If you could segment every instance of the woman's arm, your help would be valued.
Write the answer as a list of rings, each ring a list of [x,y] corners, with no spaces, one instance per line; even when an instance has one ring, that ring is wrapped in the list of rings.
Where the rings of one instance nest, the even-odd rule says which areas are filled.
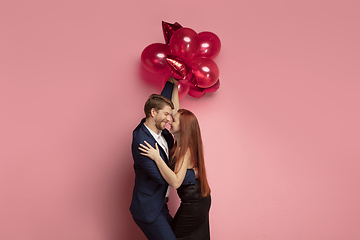
[[[139,148],[142,152],[141,154],[150,158],[155,161],[156,164],[160,172],[163,177],[167,182],[167,183],[175,189],[179,188],[181,185],[183,181],[186,174],[188,164],[190,160],[190,153],[188,150],[184,157],[184,158],[179,161],[179,164],[181,164],[180,170],[176,173],[173,172],[167,165],[161,157],[159,153],[159,149],[157,145],[157,143],[155,143],[155,149],[148,143],[145,141],[146,146],[142,144],[141,143]]]
[[[180,107],[179,104],[178,87],[178,81],[171,76],[169,77],[169,81],[171,78],[173,85],[174,83],[172,95],[171,99],[174,105],[174,109],[172,111],[172,116],[174,116],[176,114]]]

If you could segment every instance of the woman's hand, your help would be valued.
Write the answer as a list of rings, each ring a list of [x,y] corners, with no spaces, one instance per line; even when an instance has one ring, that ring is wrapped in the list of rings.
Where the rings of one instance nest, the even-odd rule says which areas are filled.
[[[155,150],[148,142],[144,141],[144,143],[147,145],[140,144],[139,149],[141,151],[140,154],[148,157],[155,161],[155,162],[160,159],[162,160],[161,155],[160,157],[159,149],[157,143],[155,143]]]

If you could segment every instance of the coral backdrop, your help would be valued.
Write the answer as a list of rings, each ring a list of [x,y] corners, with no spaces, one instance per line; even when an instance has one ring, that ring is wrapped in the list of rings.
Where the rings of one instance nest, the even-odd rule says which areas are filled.
[[[185,0],[181,1],[147,0],[125,1],[103,0],[27,1],[21,0],[0,2],[0,240],[141,240],[145,238],[133,221],[128,209],[130,203],[134,177],[130,148],[132,131],[143,116],[143,105],[149,94],[161,92],[155,77],[147,75],[140,63],[140,54],[147,45],[154,42],[164,42],[160,21],[177,22],[198,32],[211,31],[218,35],[222,43],[221,52],[215,60],[220,70],[221,87],[218,91],[197,99],[186,96],[181,101],[181,107],[191,109],[199,119],[203,136],[209,181],[212,189],[212,204],[210,219],[212,239],[281,240],[360,240],[360,162],[359,138],[360,134],[359,9],[359,1],[344,0],[340,1],[305,0],[281,1]],[[172,190],[170,205],[173,214],[178,204],[176,192]]]

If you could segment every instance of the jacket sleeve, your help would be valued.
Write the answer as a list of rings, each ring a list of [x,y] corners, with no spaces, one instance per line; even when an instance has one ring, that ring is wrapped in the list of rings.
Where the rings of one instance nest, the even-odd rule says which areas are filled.
[[[161,93],[161,95],[162,95],[170,99],[171,99],[172,95],[173,89],[174,84],[168,81],[167,81]]]
[[[138,149],[140,142],[136,141],[134,141],[132,145],[132,152],[135,164],[135,166],[138,165],[154,180],[158,183],[164,185],[168,185],[168,184],[162,176],[159,171],[154,161],[148,157],[140,154],[140,150]],[[147,142],[151,142],[152,141],[146,140]],[[155,144],[150,144],[153,145]]]

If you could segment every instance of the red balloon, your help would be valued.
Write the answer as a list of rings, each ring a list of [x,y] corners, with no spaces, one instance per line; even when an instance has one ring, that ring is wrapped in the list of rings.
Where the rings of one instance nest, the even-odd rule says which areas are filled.
[[[148,45],[143,51],[141,55],[141,61],[143,66],[149,71],[155,73],[159,73],[164,72],[168,70],[168,65],[166,60],[166,56],[170,54],[170,51],[168,45],[160,43],[155,43]]]
[[[165,39],[166,44],[168,44],[173,33],[180,28],[182,28],[182,26],[178,23],[176,22],[173,24],[162,21],[163,34]]]
[[[191,70],[182,60],[174,56],[167,56],[166,59],[167,62],[169,67],[171,76],[178,80],[183,79],[185,79]]]
[[[198,56],[203,57],[207,57],[213,59],[219,54],[221,48],[221,44],[220,40],[217,35],[211,32],[201,32],[197,35],[199,36],[200,46],[200,51]]]
[[[206,88],[203,89],[203,92],[206,93],[214,92],[218,90],[220,86],[220,80],[218,80],[213,86]]]
[[[194,84],[198,87],[203,88],[207,88],[212,86],[215,84],[219,77],[219,69],[215,62],[212,59],[203,57],[200,57],[195,59],[189,64],[191,67],[197,84]]]
[[[178,93],[179,99],[181,99],[187,95],[190,88],[190,86],[184,83],[181,82],[183,81],[178,81]],[[170,76],[170,74],[167,74],[163,77],[162,82],[162,88],[164,87]]]
[[[193,88],[191,87],[188,92],[188,95],[195,98],[199,98],[203,97],[205,93],[200,90],[196,88]]]
[[[190,87],[189,85],[185,84],[183,84],[180,80],[178,83],[178,93],[179,99],[181,99],[187,95],[189,91]]]
[[[198,54],[200,50],[199,39],[198,34],[193,30],[189,28],[180,28],[174,32],[170,39],[169,46],[171,53],[176,56],[181,58],[187,62],[191,61]]]
[[[208,88],[202,88],[191,85],[190,86],[189,84],[190,88],[188,92],[188,95],[193,96],[191,97],[199,98],[203,96],[207,93],[209,93],[214,92],[218,90],[220,86],[220,81],[218,80],[214,85]]]

